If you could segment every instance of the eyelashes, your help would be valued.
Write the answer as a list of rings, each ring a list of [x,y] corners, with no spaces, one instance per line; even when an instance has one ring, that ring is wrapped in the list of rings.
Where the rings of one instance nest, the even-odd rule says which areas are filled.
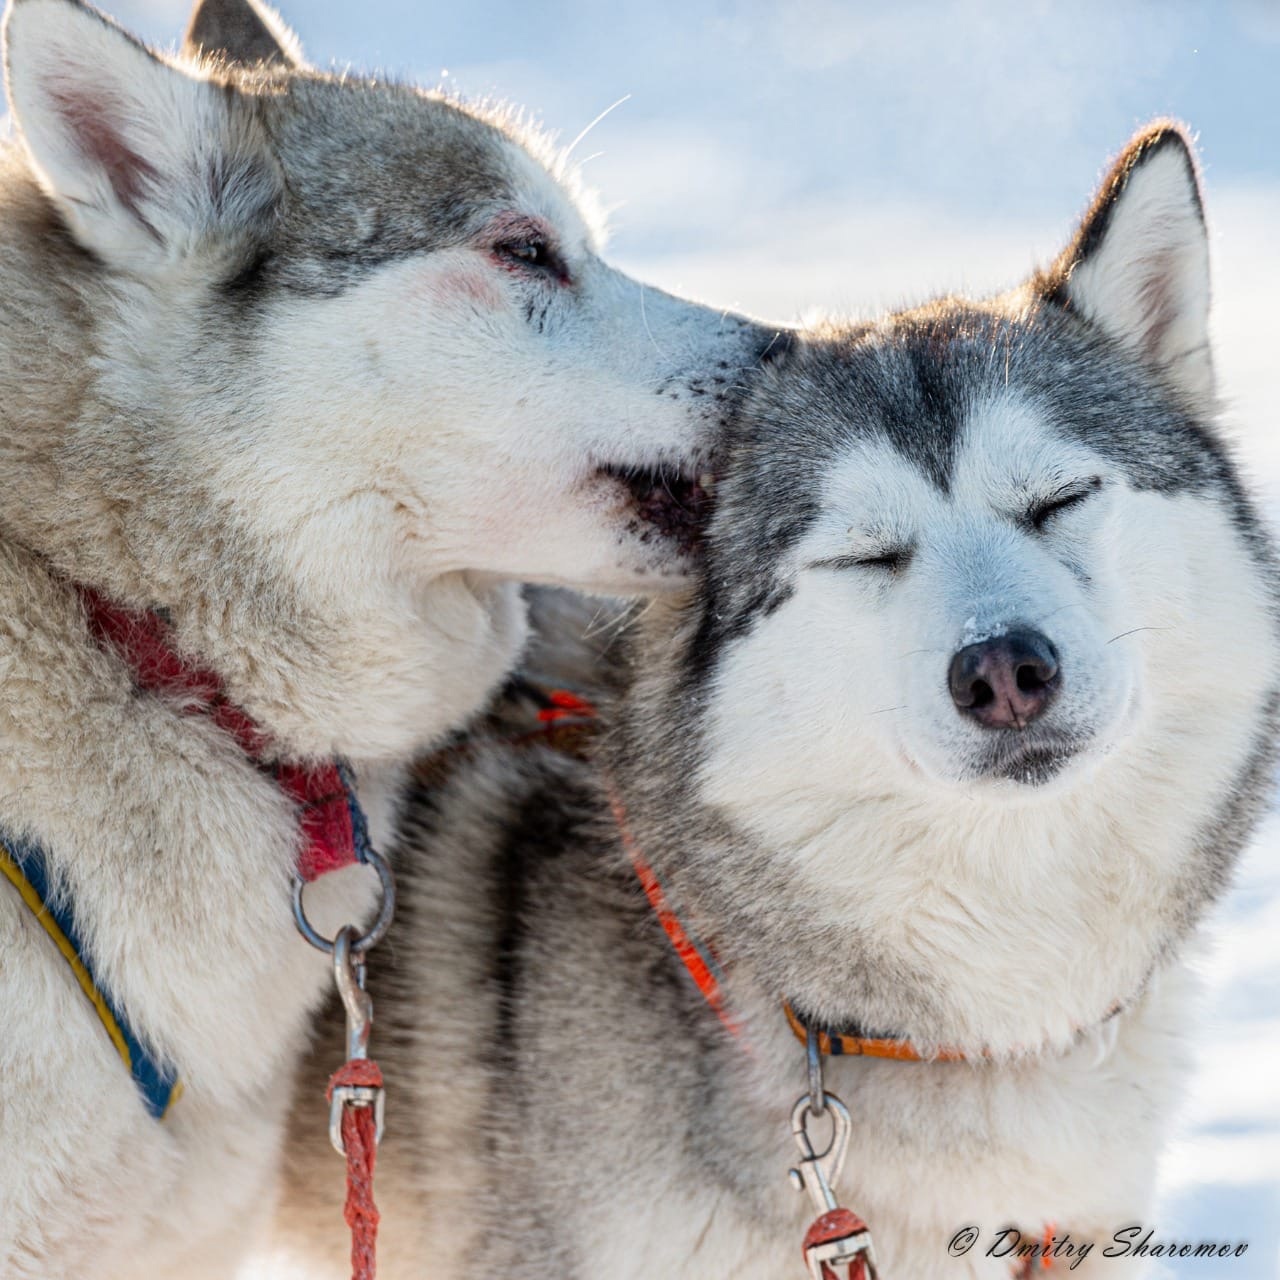
[[[869,554],[836,556],[813,562],[810,567],[834,570],[870,570],[888,573],[898,573],[906,569],[910,563],[912,555],[911,548],[901,547],[888,549]]]
[[[1064,512],[1080,505],[1096,494],[1102,488],[1102,478],[1095,476],[1080,484],[1060,491],[1033,504],[1026,513],[1025,520],[1037,531],[1044,531],[1054,518]]]

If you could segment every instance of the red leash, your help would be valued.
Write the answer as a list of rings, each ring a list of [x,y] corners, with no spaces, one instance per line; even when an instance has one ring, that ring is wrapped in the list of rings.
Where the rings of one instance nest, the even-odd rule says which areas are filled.
[[[352,1235],[351,1254],[352,1280],[374,1280],[376,1273],[376,1239],[380,1216],[373,1197],[373,1182],[377,1151],[377,1123],[373,1106],[343,1104],[341,1110],[340,1131],[347,1164],[347,1187],[344,1216]],[[376,1062],[368,1059],[351,1059],[332,1076],[326,1095],[331,1105],[339,1091],[350,1089],[382,1090],[382,1074]]]
[[[812,1271],[817,1268],[815,1280],[841,1280],[830,1263],[822,1258],[824,1249],[839,1248],[862,1238],[870,1239],[868,1225],[856,1214],[847,1208],[836,1208],[821,1215],[808,1229],[802,1245],[802,1255]],[[875,1271],[866,1251],[861,1249],[852,1260],[847,1262],[846,1280],[875,1280]]]

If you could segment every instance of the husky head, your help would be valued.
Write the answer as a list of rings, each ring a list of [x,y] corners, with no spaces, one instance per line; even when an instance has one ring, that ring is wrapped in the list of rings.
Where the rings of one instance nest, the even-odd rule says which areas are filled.
[[[1091,1023],[1132,992],[1214,889],[1264,791],[1277,673],[1274,573],[1264,537],[1213,425],[1206,235],[1194,162],[1183,132],[1163,124],[1140,135],[1116,164],[1073,242],[1056,264],[1013,293],[981,304],[952,298],[878,322],[812,334],[762,380],[746,409],[710,532],[705,587],[646,693],[650,732],[692,744],[657,791],[695,795],[727,830],[703,908],[742,912],[732,937],[750,937],[774,973],[805,929],[831,948],[786,978],[812,1009],[848,1016],[851,997],[876,1026],[964,1044],[1009,1048]],[[750,876],[725,895],[743,844],[759,851]],[[790,937],[778,936],[786,901],[796,904]],[[651,737],[626,749],[673,756]]]
[[[209,0],[195,12],[184,58],[159,58],[77,0],[12,0],[5,30],[10,103],[30,169],[57,221],[38,242],[68,247],[44,269],[61,273],[84,333],[78,439],[59,466],[95,454],[94,475],[117,469],[112,498],[79,503],[132,526],[76,531],[75,503],[34,542],[70,573],[180,611],[179,598],[207,591],[211,525],[232,512],[240,563],[271,562],[294,595],[346,595],[368,617],[423,616],[429,585],[462,581],[491,621],[513,611],[510,578],[620,593],[661,590],[687,575],[711,439],[736,386],[769,344],[770,335],[745,321],[644,288],[600,260],[598,232],[561,159],[510,115],[476,109],[409,86],[319,73],[300,65],[295,43],[270,13],[244,0]],[[204,525],[185,552],[174,546],[171,517],[147,499],[148,490],[182,494],[188,527]],[[476,651],[480,624],[460,615],[445,624],[454,641]],[[510,662],[520,626],[507,617],[505,638],[493,669]]]

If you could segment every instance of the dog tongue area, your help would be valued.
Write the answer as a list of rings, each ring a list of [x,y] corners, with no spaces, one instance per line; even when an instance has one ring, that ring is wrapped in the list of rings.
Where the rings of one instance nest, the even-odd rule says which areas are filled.
[[[625,484],[631,493],[637,514],[642,522],[663,537],[677,544],[683,552],[693,551],[699,544],[713,501],[712,495],[703,482],[704,477],[693,478],[640,469],[607,468],[607,473]]]

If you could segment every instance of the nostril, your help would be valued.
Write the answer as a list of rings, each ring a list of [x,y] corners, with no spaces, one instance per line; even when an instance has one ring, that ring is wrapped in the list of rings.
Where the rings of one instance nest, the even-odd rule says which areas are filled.
[[[995,699],[994,688],[984,680],[976,679],[970,689],[971,700],[967,705],[973,708],[980,709],[989,706]]]
[[[1047,682],[1036,665],[1024,664],[1017,669],[1016,676],[1016,683],[1019,690],[1026,693],[1034,693],[1043,690]]]

